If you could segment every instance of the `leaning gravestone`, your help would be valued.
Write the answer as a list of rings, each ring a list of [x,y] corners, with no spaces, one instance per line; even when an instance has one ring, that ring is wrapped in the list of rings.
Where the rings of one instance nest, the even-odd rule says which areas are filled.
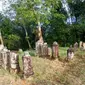
[[[54,42],[52,48],[52,58],[55,58],[59,56],[58,43],[56,42]]]
[[[28,78],[30,76],[34,74],[32,66],[31,58],[28,52],[25,52],[23,58],[22,56],[23,66],[23,70],[24,78]]]
[[[19,57],[16,53],[12,52],[10,54],[10,59],[11,71],[12,72],[18,73],[20,70],[19,61]]]
[[[74,55],[74,51],[72,47],[72,45],[67,51],[67,60],[69,60],[73,59]]]

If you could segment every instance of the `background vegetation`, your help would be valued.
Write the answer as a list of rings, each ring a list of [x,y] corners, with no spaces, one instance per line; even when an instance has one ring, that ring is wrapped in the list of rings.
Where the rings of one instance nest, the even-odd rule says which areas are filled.
[[[37,32],[38,20],[41,24],[41,26],[43,34],[44,41],[48,43],[50,45],[52,45],[53,41],[57,41],[58,42],[60,46],[70,46],[68,45],[75,43],[73,42],[85,41],[85,1],[82,2],[82,0],[67,0],[70,7],[71,15],[71,16],[75,16],[75,22],[74,22],[71,24],[67,23],[66,25],[66,20],[68,17],[67,13],[66,12],[62,6],[62,4],[60,0],[17,0],[15,3],[9,0],[11,5],[11,9],[6,11],[7,14],[10,10],[14,10],[14,14],[11,15],[17,14],[16,15],[13,19],[13,17],[9,18],[10,17],[5,16],[2,14],[0,14],[0,27],[2,34],[5,46],[7,46],[7,48],[14,50],[18,50],[20,48],[25,49],[23,50],[30,48],[30,47],[34,48],[35,47],[35,43],[37,40]],[[9,16],[11,16],[10,14]]]

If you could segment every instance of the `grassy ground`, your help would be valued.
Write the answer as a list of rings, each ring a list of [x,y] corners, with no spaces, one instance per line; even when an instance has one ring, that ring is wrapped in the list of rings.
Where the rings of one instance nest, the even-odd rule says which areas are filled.
[[[65,62],[64,60],[66,57],[66,52],[68,48],[66,48],[60,47],[59,50],[60,58],[60,62],[58,59],[54,60],[45,59],[37,57],[32,57],[32,62],[34,73],[35,74],[31,77],[25,80],[19,79],[21,78],[17,75],[11,74],[8,72],[2,69],[0,69],[0,85],[85,85],[85,51],[82,51],[78,50],[75,54],[75,55],[74,59],[69,62]],[[34,51],[31,51],[31,54],[34,55],[34,53],[33,53]],[[20,58],[20,64],[21,62],[21,56]]]

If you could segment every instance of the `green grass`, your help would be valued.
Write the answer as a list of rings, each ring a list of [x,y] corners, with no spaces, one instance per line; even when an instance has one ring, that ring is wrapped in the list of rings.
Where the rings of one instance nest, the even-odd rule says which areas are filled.
[[[31,77],[27,79],[26,80],[26,81],[31,83],[35,85],[85,85],[85,51],[77,50],[79,51],[75,52],[75,56],[74,56],[73,60],[72,60],[69,62],[61,62],[66,58],[67,50],[69,48],[65,48],[61,47],[59,49],[60,60],[63,60],[61,61],[57,60],[59,59],[53,60],[46,59],[40,58],[35,56],[35,51],[31,50],[30,49],[30,53],[32,57],[32,64],[34,72],[34,75]],[[0,75],[5,76],[7,73],[8,77],[9,80],[9,76],[12,76],[10,77],[15,78],[15,76],[13,76],[5,71],[4,72],[2,68],[0,71]],[[19,61],[21,68],[22,66],[22,58],[20,55],[19,59],[20,57],[20,61]],[[19,79],[17,76],[17,80]],[[36,57],[33,57],[34,56]]]

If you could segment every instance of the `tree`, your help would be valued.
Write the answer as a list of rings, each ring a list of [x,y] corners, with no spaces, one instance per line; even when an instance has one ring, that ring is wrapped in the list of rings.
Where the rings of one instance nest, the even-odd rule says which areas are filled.
[[[50,9],[52,9],[52,7],[56,6],[57,8],[58,4],[58,1],[60,0],[55,1],[57,0],[51,1],[53,0],[31,0],[33,1],[29,0],[18,0],[17,3],[13,4],[12,5],[13,9],[14,8],[16,12],[16,18],[19,22],[20,20],[20,23],[22,23],[25,29],[26,24],[25,26],[25,24],[29,19],[29,23],[30,22],[34,21],[37,26],[38,24],[38,36],[40,37],[41,36],[42,38],[41,25],[41,24],[46,23],[48,23],[48,17],[49,19],[51,12],[50,14]]]

